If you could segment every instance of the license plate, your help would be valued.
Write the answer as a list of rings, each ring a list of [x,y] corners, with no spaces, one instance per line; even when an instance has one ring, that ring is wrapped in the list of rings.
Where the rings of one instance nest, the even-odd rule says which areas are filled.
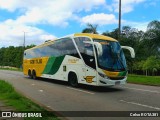
[[[120,85],[120,81],[116,81],[115,84],[116,85]]]

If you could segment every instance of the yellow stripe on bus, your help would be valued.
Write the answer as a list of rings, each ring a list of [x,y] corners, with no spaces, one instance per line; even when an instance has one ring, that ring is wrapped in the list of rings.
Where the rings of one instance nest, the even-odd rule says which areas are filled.
[[[113,72],[105,70],[102,71],[109,77],[117,77],[119,73],[120,72]]]
[[[24,64],[23,69],[24,67],[23,71],[25,75],[28,75],[28,70],[32,70],[30,71],[35,70],[36,72],[36,76],[39,77],[42,75],[42,71],[43,72],[48,61],[49,57],[42,57],[40,58],[36,58],[24,60],[24,62],[23,66]]]

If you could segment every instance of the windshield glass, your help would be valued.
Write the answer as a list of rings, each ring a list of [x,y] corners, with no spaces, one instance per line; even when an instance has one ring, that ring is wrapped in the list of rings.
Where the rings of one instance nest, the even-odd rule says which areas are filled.
[[[98,56],[98,53],[97,56],[98,66],[103,69],[115,71],[121,71],[126,70],[126,62],[124,54],[120,46],[119,42],[114,41],[100,40],[94,39],[94,42],[99,42],[102,46],[102,51],[103,51],[101,55]]]

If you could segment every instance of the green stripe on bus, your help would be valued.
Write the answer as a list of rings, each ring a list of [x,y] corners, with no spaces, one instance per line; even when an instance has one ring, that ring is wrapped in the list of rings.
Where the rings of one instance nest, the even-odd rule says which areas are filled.
[[[48,74],[52,75],[56,73],[60,67],[61,64],[65,56],[62,56],[58,57],[50,57],[48,61],[42,74]]]
[[[128,71],[122,71],[124,72],[119,72],[118,76],[126,76],[127,72]]]

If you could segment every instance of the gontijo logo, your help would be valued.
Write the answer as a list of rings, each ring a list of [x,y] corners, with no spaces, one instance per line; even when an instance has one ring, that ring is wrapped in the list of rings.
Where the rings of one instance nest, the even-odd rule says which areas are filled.
[[[87,76],[83,78],[87,81],[85,82],[92,83],[93,82],[93,78],[96,76]]]

